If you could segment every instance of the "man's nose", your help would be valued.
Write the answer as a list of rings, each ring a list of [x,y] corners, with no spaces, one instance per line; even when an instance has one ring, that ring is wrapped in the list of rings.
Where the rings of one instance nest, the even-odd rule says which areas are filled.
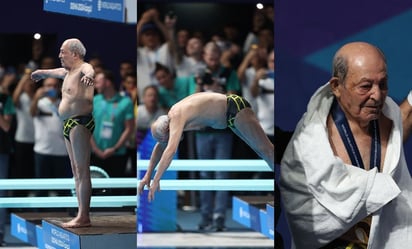
[[[378,84],[374,84],[371,90],[371,94],[370,98],[374,100],[379,104],[382,102],[383,93]]]

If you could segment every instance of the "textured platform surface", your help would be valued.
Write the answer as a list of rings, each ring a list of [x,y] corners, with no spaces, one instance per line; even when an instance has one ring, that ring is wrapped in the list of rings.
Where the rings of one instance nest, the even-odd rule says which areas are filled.
[[[91,216],[92,225],[91,227],[77,228],[64,228],[74,234],[81,236],[82,235],[93,235],[98,234],[105,235],[103,234],[124,233],[136,233],[136,215],[116,215],[108,216],[99,215],[95,216]],[[50,219],[46,218],[44,220],[48,222],[57,226],[61,226],[62,223],[69,221],[73,217],[55,217]]]

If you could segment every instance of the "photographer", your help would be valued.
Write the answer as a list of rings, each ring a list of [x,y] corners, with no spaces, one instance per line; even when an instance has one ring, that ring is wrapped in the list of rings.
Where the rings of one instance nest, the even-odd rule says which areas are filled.
[[[209,91],[222,93],[233,94],[239,93],[240,89],[240,85],[239,80],[235,71],[231,68],[225,67],[220,63],[221,51],[218,45],[214,42],[208,42],[204,48],[203,59],[206,64],[206,69],[202,70],[195,78],[197,83],[196,92]]]
[[[221,50],[215,42],[210,42],[205,45],[203,57],[207,67],[205,71],[196,77],[196,84],[197,82],[196,92],[214,92],[226,94],[237,94],[240,90],[240,84],[236,73],[233,69],[225,67],[220,63],[221,55]],[[232,159],[233,133],[228,129],[218,130],[210,128],[205,128],[196,132],[196,149],[198,159]],[[229,195],[229,191],[200,191],[200,206],[202,219],[198,225],[198,230],[206,230],[212,228],[216,231],[223,231],[225,228],[225,218]],[[210,172],[200,171],[200,179],[229,179],[229,173],[221,171]]]

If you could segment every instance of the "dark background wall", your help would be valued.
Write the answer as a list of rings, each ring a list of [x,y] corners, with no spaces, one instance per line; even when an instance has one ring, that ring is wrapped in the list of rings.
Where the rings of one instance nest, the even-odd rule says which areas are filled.
[[[237,2],[233,1],[222,1],[222,3],[194,2],[178,2],[174,1],[173,3],[166,3],[156,4],[152,2],[148,3],[146,2],[138,4],[138,16],[146,10],[152,7],[157,8],[162,16],[162,17],[169,11],[173,11],[177,17],[176,30],[183,28],[185,28],[192,32],[197,31],[204,32],[205,36],[210,38],[211,35],[222,31],[223,25],[228,24],[234,24],[239,27],[240,36],[244,39],[247,33],[251,28],[252,15],[255,9],[255,5],[257,1],[241,1]]]
[[[46,34],[48,47],[47,52],[51,55],[57,58],[60,46],[63,41],[68,38],[75,37],[79,38],[87,48],[86,60],[92,56],[99,56],[107,67],[117,73],[120,61],[124,59],[135,60],[136,54],[136,38],[135,25],[119,23],[109,22],[102,20],[67,15],[43,11],[43,0],[20,0],[18,1],[2,1],[0,20],[0,61],[11,61],[28,60],[31,55],[31,43],[32,35],[36,32]]]

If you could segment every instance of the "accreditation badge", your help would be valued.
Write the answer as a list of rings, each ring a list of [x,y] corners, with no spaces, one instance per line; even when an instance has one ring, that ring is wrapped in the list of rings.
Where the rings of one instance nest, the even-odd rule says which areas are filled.
[[[100,133],[100,137],[103,139],[111,139],[113,134],[113,129],[114,127],[113,122],[108,121],[104,121],[102,125],[102,127]]]

